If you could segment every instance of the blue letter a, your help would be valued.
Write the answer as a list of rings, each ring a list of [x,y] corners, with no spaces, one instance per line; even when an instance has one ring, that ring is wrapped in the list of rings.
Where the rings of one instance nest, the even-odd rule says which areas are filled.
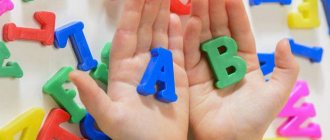
[[[175,92],[175,84],[174,79],[173,62],[172,53],[168,50],[161,48],[156,48],[151,50],[151,54],[152,56],[148,66],[140,83],[137,88],[138,93],[145,96],[155,94],[156,92],[156,98],[161,101],[167,103],[174,102],[177,100],[177,96]]]

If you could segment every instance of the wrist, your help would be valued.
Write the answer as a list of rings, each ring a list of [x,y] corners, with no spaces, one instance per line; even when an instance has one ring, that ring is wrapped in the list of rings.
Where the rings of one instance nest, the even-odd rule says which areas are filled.
[[[262,140],[264,133],[265,132],[256,131],[258,130],[252,131],[248,131],[253,133],[247,133],[240,131],[226,130],[221,130],[221,132],[206,132],[204,131],[203,133],[199,132],[192,132],[192,134],[193,140]]]

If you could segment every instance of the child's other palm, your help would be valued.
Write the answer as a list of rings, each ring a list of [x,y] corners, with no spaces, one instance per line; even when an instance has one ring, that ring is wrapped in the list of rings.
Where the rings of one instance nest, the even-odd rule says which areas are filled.
[[[188,79],[184,67],[183,44],[183,39],[180,19],[176,15],[171,15],[169,10],[170,4],[169,0],[126,0],[122,16],[119,22],[112,45],[109,75],[108,95],[105,94],[89,76],[77,71],[71,74],[72,81],[77,85],[81,99],[100,127],[103,131],[114,139],[133,140],[173,140],[186,139],[188,131],[189,108]],[[170,50],[173,55],[176,92],[178,96],[178,101],[171,103],[164,103],[156,100],[154,96],[142,96],[137,93],[137,87],[146,69],[151,57],[150,50],[157,47],[162,47]]]
[[[190,90],[190,126],[195,139],[206,140],[254,140],[261,139],[267,128],[285,103],[296,80],[298,72],[298,66],[291,52],[288,42],[284,40],[279,43],[276,50],[276,67],[272,77],[269,82],[265,81],[259,66],[254,39],[242,0],[192,0],[192,16],[187,25],[184,37],[185,67],[188,75]],[[205,56],[200,50],[200,43],[220,36],[230,36],[236,40],[238,45],[238,53],[247,63],[248,67],[248,71],[245,77],[241,82],[224,89],[216,89],[214,85],[215,79]],[[193,35],[200,32],[201,36]]]

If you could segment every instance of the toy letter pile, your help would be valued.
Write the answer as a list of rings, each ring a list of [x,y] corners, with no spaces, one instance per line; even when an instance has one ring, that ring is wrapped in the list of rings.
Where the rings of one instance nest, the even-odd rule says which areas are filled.
[[[43,87],[43,91],[46,95],[50,95],[54,100],[62,109],[58,108],[53,109],[49,114],[40,131],[39,131],[45,114],[43,110],[38,108],[34,108],[29,111],[24,113],[12,122],[0,130],[0,140],[4,139],[8,140],[13,139],[17,133],[22,132],[21,140],[30,140],[34,139],[41,140],[49,139],[68,140],[80,140],[82,139],[67,131],[60,127],[60,124],[67,122],[74,123],[82,123],[85,129],[81,129],[85,137],[91,140],[98,140],[99,137],[94,137],[96,131],[98,135],[104,135],[102,132],[95,129],[86,128],[86,126],[94,126],[95,123],[90,115],[86,117],[87,113],[85,109],[79,106],[74,99],[76,97],[76,93],[74,89],[65,89],[64,84],[70,83],[68,75],[75,69],[71,67],[62,67]],[[107,84],[109,56],[111,44],[109,42],[105,47],[106,50],[102,50],[102,62],[99,66],[97,61],[93,58],[83,31],[84,26],[82,22],[73,22],[63,26],[55,30],[55,23],[56,17],[53,12],[39,11],[34,14],[34,17],[41,27],[37,29],[22,27],[18,27],[13,23],[8,23],[3,26],[3,40],[7,42],[21,40],[26,40],[40,42],[44,45],[54,45],[58,48],[65,48],[68,40],[70,40],[77,58],[78,62],[77,68],[83,71],[91,71],[91,75],[97,80],[101,81],[102,83]],[[23,76],[23,72],[18,63],[11,61],[5,62],[5,60],[10,59],[10,53],[4,42],[0,42],[0,60],[1,64],[0,73],[0,77],[16,78],[20,78]]]

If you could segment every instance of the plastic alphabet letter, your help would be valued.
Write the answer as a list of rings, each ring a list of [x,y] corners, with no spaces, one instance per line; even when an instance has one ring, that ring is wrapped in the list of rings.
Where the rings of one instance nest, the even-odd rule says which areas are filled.
[[[289,39],[290,44],[291,48],[293,54],[304,57],[309,58],[311,62],[321,63],[320,62],[322,61],[323,53],[323,48],[319,47],[314,47],[310,48],[310,47],[295,43],[296,42],[292,39]]]
[[[170,6],[171,12],[181,15],[188,15],[190,14],[191,4],[191,0],[188,0],[188,3],[187,4],[183,4],[180,0],[171,0],[171,8]]]
[[[102,62],[108,66],[109,66],[110,58],[110,53],[112,45],[110,42],[108,43],[106,43],[106,44],[102,50],[101,54],[101,58]]]
[[[34,140],[36,139],[44,117],[45,113],[43,109],[39,108],[32,108],[26,112],[17,117],[17,118],[0,130],[0,139],[3,140],[14,140],[15,136],[20,132],[22,132],[22,134],[20,138],[20,140]]]
[[[327,20],[329,30],[328,33],[330,36],[330,1],[328,0],[322,0],[325,13]]]
[[[298,7],[298,12],[290,12],[288,16],[288,24],[290,28],[304,29],[309,28],[315,28],[319,26],[320,25],[320,21],[318,11],[318,0],[303,0],[303,1]]]
[[[0,16],[4,13],[8,11],[13,9],[14,7],[14,5],[11,0],[0,0]]]
[[[9,62],[5,65],[7,66],[3,66],[4,60],[9,58],[10,57],[10,53],[5,44],[6,43],[4,43],[0,41],[0,77],[8,77],[21,78],[23,76],[23,72],[20,66],[15,62]]]
[[[95,128],[95,123],[96,123],[93,117],[88,113],[87,113],[86,117],[81,121],[80,126],[80,130],[83,136],[89,140],[111,140],[111,138],[110,138],[102,132],[99,130]]]
[[[39,133],[38,138],[35,140],[81,140],[80,138],[69,132],[60,127],[61,124],[70,120],[70,116],[68,113],[61,109],[53,109],[49,114],[42,128]]]
[[[98,64],[97,68],[93,70],[92,70],[90,74],[92,78],[99,81],[103,84],[107,86],[108,84],[108,66],[106,64],[102,63]]]
[[[266,140],[289,140],[285,138],[269,138],[267,139],[263,139]]]
[[[249,1],[251,6],[256,5],[260,5],[262,3],[280,3],[282,5],[290,5],[292,2],[292,0],[251,0]]]
[[[157,99],[163,102],[168,103],[175,102],[178,98],[175,92],[175,86],[174,75],[173,62],[172,53],[168,50],[161,48],[156,48],[151,50],[151,59],[145,72],[140,83],[137,88],[138,93],[144,96],[146,96],[151,95],[156,93],[156,99]],[[157,85],[157,88],[154,86]]]
[[[279,117],[286,117],[288,118],[286,122],[285,122],[278,128],[277,132],[280,136],[289,137],[301,137],[320,138],[321,136],[321,130],[319,125],[314,123],[309,123],[307,127],[301,129],[301,125],[306,122],[309,118],[314,117],[315,117],[316,113],[313,104],[308,103],[304,103],[299,107],[295,107],[295,105],[300,99],[309,95],[309,91],[307,83],[303,81],[298,81],[296,84],[286,105],[282,111],[279,115]]]
[[[41,25],[41,29],[36,29],[28,28],[18,27],[13,23],[8,23],[4,25],[3,30],[3,37],[4,41],[9,42],[7,41],[12,41],[20,39],[27,40],[32,40],[41,42],[44,45],[51,45],[54,43],[54,39],[55,19],[56,17],[54,13],[50,12],[39,11],[41,12],[36,12],[34,15],[35,20]]]
[[[218,88],[224,88],[234,84],[242,80],[244,77],[247,71],[247,67],[245,61],[237,55],[238,48],[236,42],[232,38],[225,36],[226,37],[221,37],[213,39],[202,44],[202,51],[206,53],[208,57],[209,61],[209,63],[215,75],[217,82],[216,80],[215,86]]]
[[[110,60],[110,56],[111,44],[109,41],[104,47],[102,50],[101,55],[101,59],[102,63],[99,63],[96,69],[93,69],[90,74],[93,79],[97,80],[103,84],[103,85],[107,86],[108,84],[108,69]]]
[[[73,22],[71,23],[66,25],[55,30],[55,46],[59,48],[65,48],[67,44],[67,40],[70,39],[79,64],[78,65],[78,69],[85,71],[88,71],[92,69],[97,67],[98,62],[94,59],[90,51],[89,46],[86,40],[85,36],[83,32],[84,24],[81,22]]]
[[[273,71],[275,67],[275,58],[274,53],[268,54],[263,53],[259,53],[258,56],[260,64],[261,69],[263,73],[263,75],[267,75],[273,72]]]
[[[69,67],[64,67],[55,74],[43,87],[43,89],[44,93],[49,95],[56,101],[58,105],[65,109],[71,116],[71,118],[70,122],[74,123],[78,123],[84,118],[86,114],[86,110],[82,108],[80,108],[76,102],[74,100],[74,96],[75,98],[76,94],[75,90],[71,89],[64,89],[63,85],[66,83],[69,83],[69,79],[68,77],[69,73],[73,71],[73,68]]]

